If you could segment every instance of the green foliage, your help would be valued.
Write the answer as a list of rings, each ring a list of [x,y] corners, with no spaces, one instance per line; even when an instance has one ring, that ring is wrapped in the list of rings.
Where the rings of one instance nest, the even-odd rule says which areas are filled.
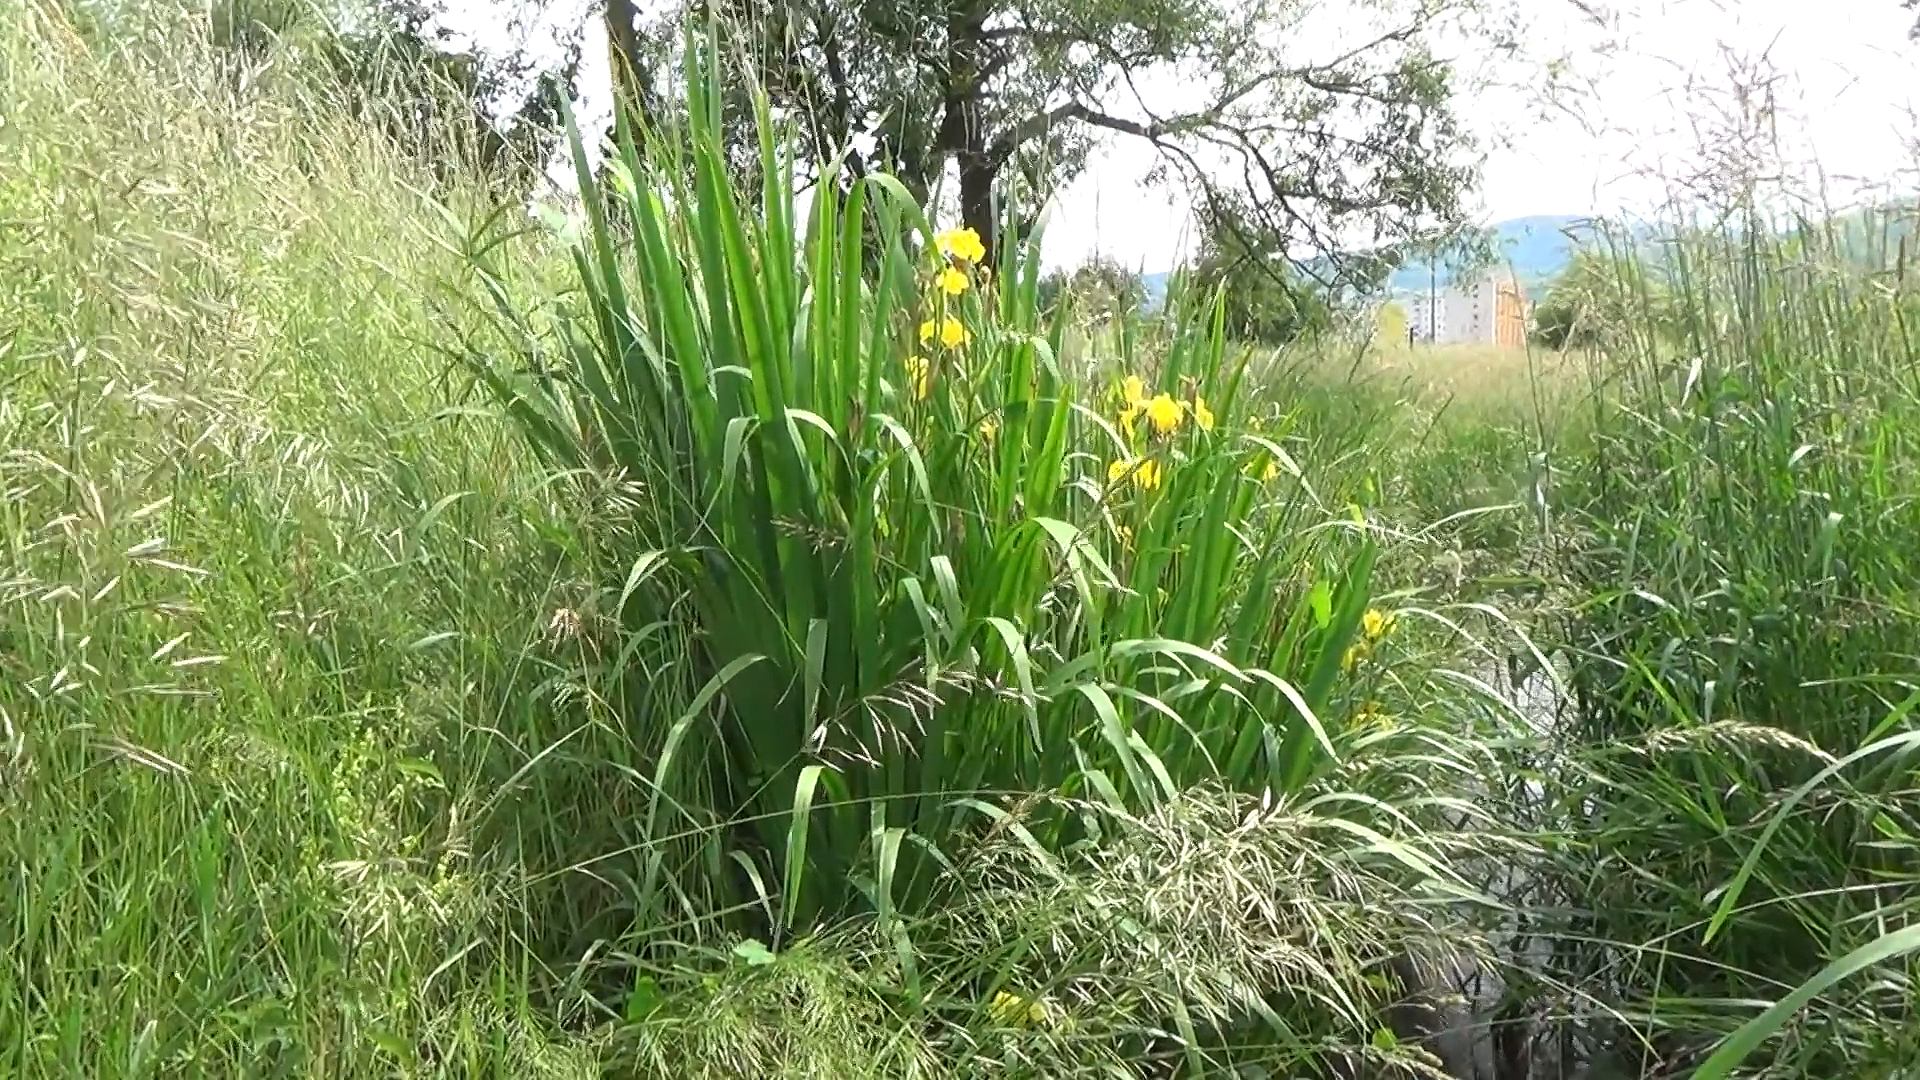
[[[1077,1075],[1140,1052],[1142,1024],[1187,1031],[1174,1057],[1293,1068],[1335,1046],[1366,1046],[1383,1003],[1377,951],[1340,942],[1349,931],[1406,949],[1452,919],[1435,899],[1459,887],[1428,828],[1449,831],[1466,804],[1423,790],[1425,770],[1470,775],[1471,749],[1421,725],[1341,723],[1394,647],[1369,587],[1377,549],[1362,521],[1329,528],[1330,505],[1363,498],[1354,474],[1329,470],[1322,490],[1292,454],[1297,401],[1280,378],[1253,383],[1226,349],[1217,305],[1177,323],[1157,364],[1070,373],[1056,359],[1063,330],[1040,322],[1035,252],[1007,245],[991,274],[971,262],[969,238],[933,229],[900,184],[879,173],[790,217],[790,163],[763,106],[759,197],[734,191],[714,51],[695,52],[684,129],[625,134],[614,193],[625,228],[610,227],[584,168],[588,224],[575,251],[579,293],[533,319],[475,235],[476,274],[519,353],[470,355],[474,372],[586,501],[623,493],[598,542],[621,555],[604,585],[623,621],[619,656],[602,693],[642,752],[649,792],[622,950],[645,971],[665,970],[692,939],[766,969],[806,939],[872,940],[854,971],[893,1009],[939,1017],[934,1038],[946,1060],[1005,1060],[1004,1034],[982,1043],[980,1002],[1049,996],[1068,1005],[1079,1038],[1018,1047],[1037,1075]],[[1224,891],[1221,914],[1243,912],[1257,890],[1295,890],[1317,923],[1181,920],[1165,916],[1169,888]],[[1201,787],[1226,788],[1209,855],[1171,813]],[[713,1030],[643,1004],[640,1039],[710,1038]],[[800,1033],[752,1023],[731,1045],[806,1058]],[[1393,910],[1342,906],[1350,895],[1398,899]],[[1016,844],[993,870],[979,844]],[[871,1043],[918,1060],[918,1044]]]
[[[1420,723],[1347,723],[1400,647],[1382,638],[1341,670],[1370,594],[1365,529],[1319,526],[1361,492],[1363,432],[1317,468],[1281,383],[1243,395],[1214,327],[1185,325],[1168,355],[1068,377],[1033,311],[1037,271],[1022,250],[955,299],[932,291],[922,225],[886,178],[818,206],[804,230],[771,199],[729,201],[707,97],[688,112],[707,125],[612,168],[622,224],[593,221],[573,292],[538,237],[488,235],[486,289],[527,303],[480,322],[444,231],[449,220],[501,221],[485,178],[417,158],[303,72],[231,93],[239,58],[158,11],[85,40],[38,4],[0,9],[9,103],[0,211],[18,242],[0,250],[0,432],[1,801],[0,1070],[10,1076],[591,1076],[650,1066],[677,1075],[1108,1074],[1132,1053],[1289,1062],[1368,1042],[1392,991],[1375,950],[1428,943],[1447,914],[1449,803],[1422,790],[1426,768],[1467,773],[1470,750]],[[519,419],[570,425],[507,431],[444,376],[445,343],[479,351],[532,346]],[[1141,373],[1188,409],[1170,437],[1113,427],[1121,375]],[[917,319],[944,304],[975,336],[960,349],[918,342]],[[992,921],[1037,938],[1058,912],[1075,939],[972,945]],[[1176,882],[1221,906],[1177,918],[1155,887]],[[999,994],[1040,1002],[1083,1027],[1038,1029]],[[1158,486],[1107,474],[1123,453],[1155,463]],[[581,469],[555,473],[523,449],[526,430]],[[1288,898],[1264,921],[1221,917],[1266,895]],[[615,292],[641,272],[685,289]],[[1138,956],[1129,925],[1163,944]]]
[[[766,190],[751,217],[730,187],[710,65],[691,85],[684,142],[626,143],[619,183],[632,239],[595,217],[576,256],[583,291],[551,340],[516,320],[508,334],[535,350],[504,365],[475,357],[477,371],[544,454],[565,468],[628,478],[638,493],[620,542],[632,563],[621,604],[635,647],[699,690],[676,723],[655,730],[660,817],[648,831],[692,830],[718,846],[711,859],[764,851],[729,904],[748,916],[764,883],[775,932],[858,910],[919,910],[935,878],[927,847],[992,810],[970,793],[1078,790],[1145,807],[1202,778],[1290,793],[1331,766],[1325,711],[1368,595],[1371,546],[1305,528],[1324,514],[1282,444],[1243,425],[1243,384],[1215,329],[1178,334],[1152,384],[1179,395],[1116,429],[1112,390],[1082,390],[1055,363],[1057,337],[1036,322],[1037,267],[1025,249],[1007,247],[994,274],[957,262],[973,283],[957,296],[936,289],[936,237],[898,183],[875,175],[837,199],[818,198],[804,227],[776,196],[791,175],[772,127],[762,139]],[[1033,826],[1051,844],[1072,833],[1065,819]],[[871,230],[881,253],[874,273],[860,262]],[[686,641],[657,629],[686,618]],[[1149,436],[1147,415],[1160,415],[1165,437]],[[483,271],[505,311],[513,300]]]
[[[1038,302],[1042,311],[1050,312],[1063,300],[1070,303],[1075,313],[1099,322],[1136,317],[1147,300],[1146,288],[1139,274],[1124,267],[1112,257],[1096,253],[1070,271],[1053,271],[1043,276],[1038,283]]]
[[[1549,286],[1547,293],[1535,306],[1530,338],[1536,345],[1553,350],[1592,350],[1610,346],[1632,348],[1633,335],[1662,332],[1663,312],[1670,307],[1652,268],[1625,247],[1606,243],[1577,250],[1564,270]]]
[[[1804,1075],[1881,1075],[1915,1048],[1890,1032],[1913,1029],[1913,958],[1870,943],[1914,924],[1920,885],[1912,873],[1920,776],[1912,764],[1913,578],[1908,539],[1920,523],[1908,498],[1920,452],[1911,435],[1920,416],[1913,380],[1919,301],[1908,282],[1888,287],[1848,266],[1851,255],[1819,225],[1784,233],[1732,226],[1678,235],[1661,264],[1635,263],[1622,277],[1670,299],[1606,334],[1605,391],[1594,398],[1591,447],[1572,462],[1565,499],[1578,528],[1573,571],[1581,601],[1568,618],[1579,707],[1571,734],[1584,749],[1583,780],[1567,796],[1591,834],[1597,866],[1630,866],[1632,873],[1592,877],[1579,931],[1602,941],[1657,941],[1657,953],[1620,978],[1619,991],[1634,1002],[1671,1002],[1647,1028],[1712,1034],[1736,1028],[1755,992],[1779,997],[1859,948],[1850,978],[1823,984],[1823,1008],[1801,1019],[1778,1052]]]
[[[1462,196],[1475,180],[1470,133],[1455,116],[1456,72],[1435,44],[1469,39],[1491,50],[1510,47],[1497,2],[1392,0],[1362,5],[1306,0],[1250,5],[1218,0],[974,0],[942,5],[844,0],[732,0],[683,5],[698,22],[715,12],[739,34],[739,55],[753,57],[749,79],[764,87],[776,111],[797,118],[800,165],[846,184],[879,168],[891,172],[924,207],[952,162],[957,167],[959,216],[994,246],[992,231],[1008,217],[1017,237],[1032,225],[1018,210],[1034,211],[1083,170],[1098,140],[1114,136],[1149,140],[1167,171],[1211,193],[1240,199],[1255,229],[1286,248],[1362,231],[1387,244],[1444,231],[1464,218]],[[1357,47],[1316,45],[1299,27],[1346,19],[1363,28]],[[1186,96],[1136,102],[1151,122],[1113,108],[1176,70]]]
[[[1547,294],[1535,304],[1530,339],[1536,344],[1553,350],[1590,349],[1599,344],[1603,324],[1602,305],[1613,289],[1608,272],[1612,267],[1604,254],[1590,248],[1577,251],[1560,275],[1549,284]]]
[[[1281,237],[1259,230],[1242,212],[1222,208],[1204,216],[1200,254],[1190,274],[1189,285],[1201,295],[1220,294],[1228,331],[1238,339],[1270,345],[1280,345],[1330,330],[1334,322],[1333,308],[1323,285],[1307,277],[1289,259]]]
[[[750,940],[697,968],[697,977],[667,983],[676,989],[624,1030],[615,1053],[632,1061],[638,1076],[684,1076],[694,1080],[742,1080],[747,1077],[776,1076],[823,1080],[853,1075],[913,1080],[946,1076],[932,1043],[910,1017],[875,991],[884,954],[870,941],[843,937],[797,941],[777,954]]]
[[[464,157],[382,121],[373,102],[464,131],[470,98],[314,77],[292,32],[216,46],[199,17],[0,0],[0,229],[0,1018],[0,1073],[10,1076],[1086,1076],[1408,1070],[1449,1046],[1404,1022],[1415,966],[1506,948],[1496,1029],[1602,1043],[1629,1074],[1697,1060],[1704,1076],[1896,1077],[1916,1059],[1914,567],[1919,300],[1897,257],[1906,222],[1684,232],[1654,261],[1622,248],[1595,266],[1594,394],[1559,412],[1550,393],[1428,408],[1319,347],[1233,354],[1234,293],[1176,295],[1168,322],[1080,339],[1043,314],[1033,250],[1013,242],[951,294],[912,188],[878,170],[792,215],[793,141],[701,51],[687,102],[629,141],[585,203],[576,248],[506,227],[521,211]],[[1515,637],[1507,676],[1552,669],[1571,690],[1549,727],[1536,698],[1492,693],[1500,664],[1462,636],[1531,607],[1560,644],[1549,658]],[[449,376],[448,353],[464,358],[510,422]],[[738,168],[740,117],[756,121],[751,167]]]
[[[263,76],[254,97],[233,94],[228,54],[209,45],[200,18],[155,9],[101,37],[81,38],[57,4],[0,0],[0,79],[7,87],[0,176],[0,662],[0,1074],[16,1077],[520,1075],[571,1080],[598,1073],[596,1038],[564,1033],[531,986],[537,963],[506,944],[528,933],[516,873],[471,843],[468,824],[526,758],[475,729],[511,730],[543,708],[511,693],[552,568],[531,539],[553,519],[516,443],[486,421],[428,419],[442,406],[423,291],[458,265],[432,238],[431,173],[292,81]]]
[[[374,0],[370,7],[325,40],[319,54],[343,101],[357,119],[436,166],[443,181],[489,180],[500,199],[526,198],[543,179],[550,160],[560,148],[560,103],[575,96],[581,57],[577,40],[557,60],[520,53],[492,56],[451,48],[435,23],[440,11],[419,0]]]
[[[1514,984],[1578,987],[1597,1009],[1561,1029],[1589,1047],[1597,1074],[1804,1077],[1904,1075],[1920,1057],[1914,1038],[1915,817],[1913,616],[1907,491],[1920,449],[1912,445],[1916,297],[1897,245],[1912,210],[1893,206],[1825,222],[1744,228],[1740,217],[1587,252],[1557,290],[1570,343],[1588,359],[1536,370],[1533,393],[1493,411],[1495,389],[1465,385],[1403,455],[1392,498],[1455,550],[1451,588],[1482,591],[1558,645],[1551,662],[1517,652],[1505,673],[1540,732],[1515,741],[1484,804],[1493,815],[1543,837],[1539,857],[1523,859],[1503,894],[1523,912]],[[1535,988],[1532,1008],[1543,1017],[1555,1008],[1553,991]]]
[[[209,34],[219,64],[241,83],[278,68],[307,83],[306,92],[336,105],[365,127],[377,130],[430,166],[448,194],[483,179],[503,198],[525,198],[541,177],[558,144],[560,100],[573,96],[581,58],[577,40],[555,58],[522,50],[496,55],[456,48],[444,26],[442,8],[429,0],[218,0],[209,11]],[[104,14],[108,37],[128,29],[122,23],[140,16],[108,7]]]
[[[1407,888],[1407,870],[1438,853],[1436,834],[1354,846],[1346,820],[1328,817],[1317,804],[1338,802],[1359,788],[1402,799],[1426,785],[1430,761],[1416,763],[1415,746],[1434,748],[1449,768],[1474,768],[1467,744],[1432,739],[1381,714],[1371,731],[1360,726],[1341,737],[1341,751],[1356,760],[1356,773],[1323,786],[1297,810],[1203,785],[1140,817],[1101,815],[1099,833],[1056,854],[1009,826],[968,852],[955,881],[918,931],[989,979],[989,1002],[1005,991],[1042,1007],[1018,1039],[973,1028],[966,1037],[999,1036],[975,1047],[983,1075],[1017,1061],[1033,1076],[1107,1076],[1124,1062],[1212,1075],[1239,1070],[1291,1075],[1348,1055],[1382,1070],[1458,1050],[1378,1039],[1384,1003],[1416,988],[1397,986],[1382,958],[1395,956],[1460,960],[1483,954],[1484,942],[1461,930],[1446,889]],[[1147,1038],[1138,1024],[1141,1017],[1192,1032],[1185,1043]],[[1393,745],[1390,751],[1373,753],[1373,739]]]

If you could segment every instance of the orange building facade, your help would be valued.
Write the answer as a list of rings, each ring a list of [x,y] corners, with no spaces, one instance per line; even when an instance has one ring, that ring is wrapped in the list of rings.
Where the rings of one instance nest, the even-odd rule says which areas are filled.
[[[1496,287],[1494,307],[1494,344],[1504,347],[1521,348],[1526,345],[1530,305],[1523,289],[1518,282],[1508,279],[1499,282]]]

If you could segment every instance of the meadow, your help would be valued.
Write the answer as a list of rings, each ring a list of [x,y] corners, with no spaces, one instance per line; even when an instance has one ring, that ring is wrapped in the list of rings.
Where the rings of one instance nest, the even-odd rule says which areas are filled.
[[[1660,253],[1614,251],[1616,312],[1581,355],[1396,353],[1328,340],[1266,351],[1228,342],[1206,296],[1099,334],[1038,303],[1038,253],[1007,243],[995,260],[880,176],[796,212],[782,131],[762,114],[756,188],[739,180],[710,55],[691,54],[685,127],[628,133],[564,230],[502,205],[452,120],[424,153],[298,62],[241,63],[208,40],[203,20],[155,6],[109,28],[58,2],[0,2],[0,1075],[27,1077],[1653,1077],[1901,1077],[1920,1065],[1920,855],[1912,555],[1919,530],[1920,300],[1902,247],[1861,254],[1819,219],[1679,227]]]

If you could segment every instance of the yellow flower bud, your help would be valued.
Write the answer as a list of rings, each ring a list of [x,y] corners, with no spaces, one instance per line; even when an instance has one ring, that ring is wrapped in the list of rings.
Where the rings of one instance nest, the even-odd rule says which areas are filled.
[[[907,358],[905,365],[909,383],[917,399],[924,400],[930,395],[931,385],[931,366],[926,358],[918,355]]]

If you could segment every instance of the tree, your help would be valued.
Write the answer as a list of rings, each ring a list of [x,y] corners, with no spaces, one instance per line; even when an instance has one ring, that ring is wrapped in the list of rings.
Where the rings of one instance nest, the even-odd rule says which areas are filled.
[[[1223,200],[1201,213],[1201,245],[1189,281],[1203,299],[1222,293],[1228,332],[1243,340],[1272,345],[1282,345],[1304,335],[1327,330],[1333,325],[1333,308],[1328,287],[1299,269],[1274,236],[1250,225],[1236,204]],[[1384,273],[1384,266],[1373,267],[1375,274]]]
[[[1054,271],[1043,280],[1040,287],[1042,305],[1050,307],[1064,298],[1070,298],[1077,312],[1101,320],[1137,312],[1146,304],[1147,292],[1140,275],[1126,268],[1111,256],[1095,253],[1070,272]]]
[[[658,115],[664,104],[655,86],[653,75],[670,57],[674,41],[659,32],[660,26],[644,21],[636,0],[606,0],[603,15],[609,50],[609,62],[615,99],[618,107],[627,110],[630,121]]]
[[[556,61],[522,52],[491,56],[461,45],[442,20],[445,9],[438,0],[371,0],[352,31],[337,34],[323,53],[339,83],[350,90],[349,103],[362,116],[451,175],[470,163],[516,196],[536,184],[559,145],[561,102],[573,95],[581,58],[577,42]]]
[[[208,10],[211,41],[238,58],[235,75],[268,62],[294,60],[301,75],[318,84],[349,111],[451,177],[472,166],[516,196],[536,183],[559,142],[560,103],[573,95],[580,61],[578,44],[536,58],[527,51],[487,55],[458,41],[444,23],[445,6],[438,0],[216,0]]]
[[[1536,344],[1554,350],[1601,348],[1621,328],[1647,322],[1659,307],[1644,281],[1632,279],[1635,266],[1628,260],[1617,258],[1602,248],[1590,247],[1577,251],[1535,307],[1531,336]]]
[[[1503,46],[1505,38],[1484,7],[1496,0],[1086,0],[702,0],[693,7],[739,29],[738,42],[777,110],[799,123],[817,179],[840,182],[884,165],[925,200],[951,161],[957,169],[959,216],[991,243],[1001,216],[995,193],[1017,186],[1022,207],[1035,208],[1083,169],[1098,137],[1143,139],[1158,151],[1162,179],[1187,181],[1205,204],[1237,192],[1247,225],[1283,239],[1283,250],[1307,243],[1323,250],[1408,239],[1450,226],[1462,217],[1461,196],[1477,176],[1469,137],[1453,111],[1456,69],[1432,51],[1442,34]]]

